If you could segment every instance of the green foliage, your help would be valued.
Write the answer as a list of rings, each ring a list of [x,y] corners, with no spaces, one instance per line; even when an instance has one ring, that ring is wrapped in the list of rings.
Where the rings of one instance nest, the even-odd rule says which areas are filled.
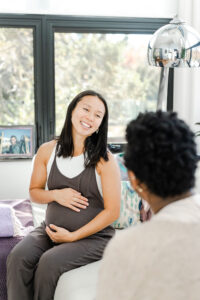
[[[57,134],[59,134],[64,122],[67,105],[75,95],[81,91],[88,89],[92,89],[98,91],[105,96],[109,107],[109,130],[110,136],[124,136],[124,130],[126,125],[129,120],[137,116],[140,111],[149,110],[155,110],[156,106],[158,88],[160,71],[159,68],[153,68],[148,66],[146,60],[146,53],[147,45],[143,45],[137,50],[132,43],[133,38],[128,35],[120,34],[99,34],[55,33],[55,63],[56,85],[56,126]],[[136,40],[134,45],[138,46]]]
[[[0,124],[5,125],[30,124],[34,124],[34,93],[33,70],[33,42],[32,29],[2,28],[0,30],[0,113]]]

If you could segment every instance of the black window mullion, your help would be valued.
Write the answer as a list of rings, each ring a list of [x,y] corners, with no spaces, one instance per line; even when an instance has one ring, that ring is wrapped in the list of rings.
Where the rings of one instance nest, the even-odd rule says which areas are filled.
[[[48,21],[52,23],[57,32],[61,31],[62,33],[64,28],[72,30],[73,33],[75,31],[82,32],[82,30],[89,32],[99,32],[104,33],[102,32],[117,33],[130,33],[147,34],[151,34],[155,32],[159,28],[164,25],[168,24],[171,19],[163,18],[151,18],[117,17],[104,17],[78,16],[80,17],[74,16],[57,16],[48,16]]]
[[[46,134],[46,140],[50,140],[54,138],[55,130],[55,79],[54,52],[54,29],[52,23],[47,20],[46,23],[46,76],[46,92],[47,90],[46,97],[46,102],[47,117],[46,122],[47,126],[45,134]]]
[[[43,102],[44,97],[43,92],[44,88],[43,79],[43,71],[42,60],[43,62],[42,53],[43,53],[42,48],[42,23],[40,19],[34,29],[34,78],[35,106],[35,113],[36,135],[36,149],[42,144],[45,138],[44,137],[44,130],[43,130],[45,126],[44,118],[43,113],[44,115],[44,100]]]
[[[173,98],[174,89],[173,86],[174,88],[174,70],[173,68],[169,68],[168,82],[167,93],[167,111],[173,111],[173,100],[174,96]]]

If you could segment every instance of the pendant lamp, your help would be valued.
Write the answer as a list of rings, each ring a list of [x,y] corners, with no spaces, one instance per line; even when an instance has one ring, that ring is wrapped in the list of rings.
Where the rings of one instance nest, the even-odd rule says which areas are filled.
[[[176,16],[168,25],[163,26],[154,33],[149,42],[148,47],[148,59],[149,65],[158,67],[162,67],[160,83],[159,91],[158,96],[157,109],[166,109],[166,100],[167,88],[169,76],[169,72],[173,72],[171,68],[200,68],[200,34],[190,26]]]

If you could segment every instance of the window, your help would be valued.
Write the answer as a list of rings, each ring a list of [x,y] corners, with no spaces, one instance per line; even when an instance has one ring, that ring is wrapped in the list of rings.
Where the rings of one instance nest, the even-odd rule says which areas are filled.
[[[0,23],[0,66],[1,70],[0,95],[0,125],[35,124],[37,133],[36,147],[59,134],[64,122],[68,102],[79,92],[86,89],[95,89],[104,95],[108,103],[110,116],[109,121],[109,137],[110,141],[120,142],[124,136],[124,130],[128,121],[136,116],[140,111],[156,109],[156,103],[160,73],[160,69],[148,66],[146,59],[147,45],[151,34],[160,27],[168,23],[168,19],[102,17],[84,17],[62,16],[1,14]]]
[[[33,55],[33,30],[29,28],[4,28],[0,28],[0,78],[1,76],[0,85],[0,112],[1,110],[0,119],[0,124],[3,125],[34,124],[34,88]]]
[[[60,33],[55,33],[55,83],[56,115],[56,134],[58,135],[62,128],[65,117],[67,104],[71,101],[76,94],[83,90],[92,89],[97,91],[104,95],[108,103],[109,111],[109,129],[108,136],[109,140],[118,142],[124,139],[124,134],[127,123],[138,115],[138,113],[147,110],[156,110],[157,97],[160,73],[160,68],[156,68],[148,66],[146,57],[147,47],[150,36],[142,34],[121,34],[87,33]]]

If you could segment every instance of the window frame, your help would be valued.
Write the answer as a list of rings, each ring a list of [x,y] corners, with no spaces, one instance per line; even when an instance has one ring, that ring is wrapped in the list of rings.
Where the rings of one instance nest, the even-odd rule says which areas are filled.
[[[159,28],[169,23],[172,19],[168,18],[148,18],[126,17],[73,16],[62,15],[14,14],[0,14],[0,27],[18,27],[33,28],[33,44],[34,66],[34,80],[35,112],[36,140],[36,150],[43,143],[52,139],[55,133],[55,75],[54,52],[54,32],[73,32],[96,33],[114,33],[137,34],[152,34]],[[167,108],[172,111],[173,105],[173,69],[170,73],[171,79],[168,83],[168,91]]]
[[[42,61],[43,61],[42,57],[43,53],[42,48],[42,20],[40,16],[35,15],[30,17],[29,15],[13,14],[0,14],[0,27],[15,28],[29,28],[33,29],[33,54],[34,76],[34,98],[35,119],[36,135],[36,139],[35,143],[37,148],[44,140],[44,136],[42,128],[45,126],[45,120],[43,116],[43,100],[42,102],[44,90],[43,85],[43,70]]]

